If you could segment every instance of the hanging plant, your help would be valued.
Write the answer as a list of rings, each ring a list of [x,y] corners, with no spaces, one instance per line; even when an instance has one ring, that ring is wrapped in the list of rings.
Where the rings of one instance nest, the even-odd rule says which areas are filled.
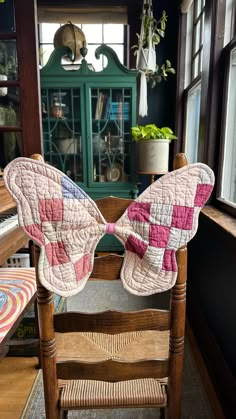
[[[137,34],[138,40],[138,44],[131,47],[135,50],[134,54],[137,56],[136,63],[136,68],[141,72],[140,83],[140,92],[139,115],[143,117],[147,115],[148,108],[147,103],[147,82],[151,81],[151,87],[153,87],[162,80],[166,80],[169,74],[174,74],[175,70],[172,66],[170,60],[167,59],[161,66],[157,65],[156,60],[156,46],[160,43],[162,38],[165,36],[166,24],[168,17],[165,10],[162,11],[162,15],[160,19],[156,20],[153,15],[152,8],[152,0],[144,0],[143,6],[143,10],[141,18],[142,20],[140,34]]]
[[[152,47],[154,47],[160,43],[162,37],[164,39],[166,26],[167,18],[168,17],[165,10],[164,11],[163,9],[161,18],[157,21],[152,15],[148,15],[145,10],[141,16],[143,28],[143,33],[141,37],[141,34],[136,33],[138,40],[138,44],[132,46],[132,49],[135,49],[134,55],[137,55],[138,49],[142,48],[146,48],[149,46],[149,42],[150,38],[149,35],[149,31],[151,31],[151,43]]]
[[[145,9],[141,17],[142,21],[142,25],[140,34],[136,34],[138,38],[138,44],[132,46],[131,48],[135,50],[133,55],[139,56],[141,49],[145,50],[153,48],[155,52],[155,59],[156,57],[156,53],[155,48],[161,41],[161,39],[165,37],[166,25],[168,17],[165,10],[162,11],[162,15],[160,19],[156,20],[152,15],[152,13],[148,13]],[[145,71],[146,77],[148,82],[150,81],[152,82],[151,87],[155,87],[155,85],[163,80],[167,80],[168,74],[175,74],[175,70],[172,66],[171,62],[168,58],[162,65],[157,65],[156,62],[154,68],[140,68],[140,63],[137,58],[137,66],[141,71]]]

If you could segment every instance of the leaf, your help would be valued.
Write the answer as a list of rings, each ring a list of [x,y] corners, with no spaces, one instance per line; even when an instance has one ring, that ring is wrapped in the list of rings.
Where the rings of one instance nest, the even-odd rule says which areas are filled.
[[[163,36],[164,38],[165,34],[164,30],[158,29],[157,30],[157,31],[162,38]]]

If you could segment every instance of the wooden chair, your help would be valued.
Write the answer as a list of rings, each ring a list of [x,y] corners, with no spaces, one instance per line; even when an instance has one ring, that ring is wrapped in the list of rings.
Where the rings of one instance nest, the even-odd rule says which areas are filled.
[[[101,313],[95,313],[89,314],[77,312],[54,314],[53,299],[53,293],[45,289],[37,280],[38,311],[40,335],[46,414],[47,419],[54,419],[67,416],[68,410],[100,408],[156,407],[161,409],[161,418],[167,413],[168,418],[180,419],[184,346],[187,250],[185,246],[177,251],[178,276],[177,281],[171,291],[170,306],[169,310],[147,309],[139,311],[123,313],[111,310]],[[91,279],[113,280],[118,279],[123,257],[118,255],[112,254],[96,258]],[[113,197],[109,197],[97,201],[97,205],[108,222],[112,223],[116,221],[132,201]],[[117,354],[116,350],[117,346],[125,347],[125,342],[131,342],[139,333],[140,345],[135,345],[134,350],[129,350],[126,355],[125,349]],[[175,159],[175,169],[182,167],[186,164],[186,157],[181,154]],[[115,356],[104,356],[99,348],[106,346],[106,354],[115,352]],[[91,350],[89,343],[91,338],[97,346],[97,351]],[[36,260],[38,260],[39,248],[35,247]]]

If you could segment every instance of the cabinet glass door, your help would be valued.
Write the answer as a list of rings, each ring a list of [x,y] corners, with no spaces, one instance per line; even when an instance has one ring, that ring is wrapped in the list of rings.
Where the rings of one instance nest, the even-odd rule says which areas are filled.
[[[10,39],[1,40],[1,32],[0,35],[0,167],[4,167],[9,161],[22,154],[21,116],[20,113],[20,98],[18,76],[18,67],[16,45],[16,41]],[[5,38],[13,36],[11,34],[5,34]]]
[[[91,88],[91,110],[92,120],[91,124],[92,154],[92,166],[93,170],[92,183],[103,183],[127,182],[131,181],[131,140],[130,136],[131,122],[131,104],[132,88],[105,88],[107,87]]]
[[[56,167],[67,175],[76,182],[84,182],[83,169],[83,162],[82,155],[83,151],[81,129],[81,100],[79,88],[43,88],[41,93],[42,103],[42,117],[43,125],[44,147],[44,156],[45,160]]]

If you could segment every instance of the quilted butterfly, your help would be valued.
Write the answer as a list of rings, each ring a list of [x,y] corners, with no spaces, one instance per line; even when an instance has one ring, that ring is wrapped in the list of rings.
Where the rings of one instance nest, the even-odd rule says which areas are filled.
[[[131,204],[115,224],[107,223],[93,200],[69,178],[55,168],[43,162],[25,158],[17,158],[8,165],[4,171],[5,184],[16,201],[20,225],[27,234],[41,246],[39,265],[39,279],[46,288],[63,296],[73,295],[83,289],[92,271],[95,248],[105,233],[114,234],[124,246],[126,251],[121,273],[121,277],[124,286],[129,292],[139,295],[148,295],[167,290],[173,286],[177,277],[176,250],[189,241],[197,231],[199,211],[210,196],[214,183],[214,174],[208,166],[200,163],[189,165],[165,175],[151,185],[135,200]]]

